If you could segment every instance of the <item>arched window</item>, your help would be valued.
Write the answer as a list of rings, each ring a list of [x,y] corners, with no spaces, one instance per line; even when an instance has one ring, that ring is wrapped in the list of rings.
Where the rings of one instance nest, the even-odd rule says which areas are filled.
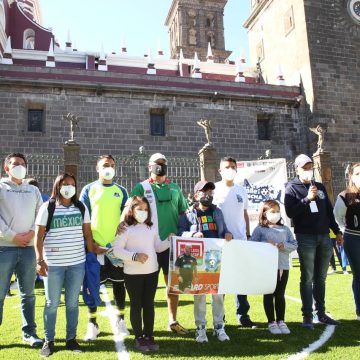
[[[27,29],[24,31],[23,44],[23,48],[26,49],[34,49],[35,47],[35,33],[33,29]]]

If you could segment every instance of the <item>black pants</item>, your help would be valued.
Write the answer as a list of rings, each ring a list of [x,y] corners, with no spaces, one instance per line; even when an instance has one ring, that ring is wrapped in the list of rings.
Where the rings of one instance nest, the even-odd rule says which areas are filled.
[[[275,304],[276,321],[285,321],[285,291],[288,280],[289,274],[289,270],[283,270],[281,278],[280,277],[280,272],[278,269],[277,279],[277,283],[275,291],[273,294],[268,294],[264,295],[263,300],[264,307],[267,318],[269,323],[275,321],[274,308]]]
[[[153,336],[153,331],[155,314],[154,305],[154,300],[158,282],[158,272],[153,272],[155,273],[147,274],[131,275],[125,274],[125,284],[130,300],[130,321],[136,338],[143,336],[149,337]]]

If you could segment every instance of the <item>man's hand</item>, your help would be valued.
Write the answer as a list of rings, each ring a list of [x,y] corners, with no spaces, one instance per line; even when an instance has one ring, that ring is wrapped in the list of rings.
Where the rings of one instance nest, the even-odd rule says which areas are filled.
[[[231,233],[225,233],[225,236],[224,237],[226,241],[229,241],[233,239],[233,237]]]
[[[94,241],[93,246],[93,252],[98,255],[106,253],[108,249],[102,248],[96,243]]]
[[[14,238],[13,242],[20,247],[25,247],[29,244],[31,240],[34,236],[34,231],[30,230],[28,232],[20,233],[16,234],[16,235]]]
[[[192,236],[194,237],[203,238],[204,236],[202,232],[197,232]]]
[[[48,273],[48,266],[44,259],[43,261],[37,263],[36,270],[39,275],[42,276],[46,277]]]
[[[337,245],[342,246],[344,244],[344,240],[341,232],[339,232],[336,236],[336,241]]]
[[[136,261],[141,262],[142,264],[146,262],[148,258],[148,255],[143,253],[137,253],[136,257]]]
[[[278,243],[277,246],[279,250],[284,250],[284,243]]]
[[[117,235],[119,235],[123,234],[126,230],[126,224],[123,220],[122,223],[121,221],[117,228]]]
[[[318,190],[316,186],[315,185],[311,185],[309,188],[307,198],[311,201],[315,200],[317,196]]]

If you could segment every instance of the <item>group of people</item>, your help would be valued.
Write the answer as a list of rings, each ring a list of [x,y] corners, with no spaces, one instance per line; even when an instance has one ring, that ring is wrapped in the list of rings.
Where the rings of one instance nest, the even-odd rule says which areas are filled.
[[[297,176],[287,184],[284,203],[287,216],[293,220],[295,237],[282,220],[279,203],[274,200],[265,201],[260,211],[258,225],[250,235],[247,192],[244,187],[234,183],[237,170],[236,159],[229,157],[222,158],[219,171],[222,180],[218,182],[200,181],[194,187],[194,204],[189,208],[180,188],[167,177],[167,158],[158,152],[149,158],[149,178],[136,185],[129,195],[124,187],[114,182],[116,164],[112,155],[104,155],[97,158],[96,168],[99,175],[97,180],[83,188],[78,200],[76,179],[73,175],[65,173],[56,177],[50,199],[43,203],[39,189],[25,181],[27,164],[24,154],[12,153],[5,158],[4,169],[8,176],[0,181],[0,323],[3,319],[3,306],[12,275],[16,273],[21,303],[23,340],[33,346],[41,347],[41,356],[48,357],[55,351],[55,323],[62,289],[65,288],[66,326],[66,348],[80,353],[81,347],[76,339],[79,310],[78,306],[80,291],[83,286],[83,297],[88,309],[88,323],[85,340],[95,340],[100,332],[97,316],[97,307],[100,303],[99,284],[111,280],[116,308],[116,334],[123,336],[129,335],[124,316],[126,291],[130,300],[130,322],[135,339],[134,348],[142,352],[155,351],[160,348],[154,337],[154,323],[155,317],[154,300],[161,268],[166,284],[168,279],[170,237],[174,235],[204,238],[217,238],[260,241],[273,244],[278,250],[279,257],[276,289],[273,294],[264,294],[264,308],[268,321],[268,329],[273,334],[289,334],[290,330],[285,323],[285,291],[289,273],[289,252],[298,249],[301,275],[300,286],[303,319],[302,326],[313,330],[313,301],[320,323],[335,325],[339,323],[325,313],[325,283],[328,265],[333,251],[329,230],[335,234],[337,243],[344,246],[353,274],[353,290],[357,317],[360,321],[360,163],[353,164],[350,172],[348,188],[338,196],[334,211],[323,184],[313,181],[312,159],[302,153],[295,160]],[[44,322],[45,340],[39,338],[36,331],[34,286],[37,273],[43,277],[45,290]],[[197,342],[208,342],[206,327],[206,295],[194,295],[195,338]],[[224,295],[215,293],[212,297],[213,331],[219,341],[230,341],[224,326]],[[169,330],[181,336],[189,332],[177,321],[178,295],[167,294]],[[240,294],[236,297],[237,318],[241,326],[256,327],[249,315],[250,306],[246,295]],[[178,274],[179,287],[192,287]],[[191,267],[191,254],[186,253],[182,261]]]

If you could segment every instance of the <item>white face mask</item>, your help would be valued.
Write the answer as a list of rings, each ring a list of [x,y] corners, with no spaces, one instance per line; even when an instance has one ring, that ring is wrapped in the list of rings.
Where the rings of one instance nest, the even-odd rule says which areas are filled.
[[[236,175],[236,170],[231,168],[226,168],[228,169],[223,169],[221,172],[222,179],[229,181],[233,181]]]
[[[148,211],[146,210],[135,210],[134,212],[134,216],[135,220],[139,223],[144,223],[148,217]]]
[[[76,191],[76,190],[75,186],[71,185],[63,185],[60,189],[60,193],[65,199],[69,199],[71,198],[75,195]]]
[[[352,177],[352,181],[358,189],[359,187],[360,189],[360,176],[355,175],[353,176]]]
[[[281,216],[280,212],[272,212],[268,211],[267,213],[266,211],[266,217],[269,222],[273,224],[274,224],[278,223],[281,218]]]
[[[11,175],[13,177],[19,180],[21,180],[25,178],[27,170],[25,169],[27,168],[21,165],[18,165],[9,170],[9,172]]]
[[[115,169],[111,167],[104,167],[99,170],[99,172],[101,177],[106,180],[112,180],[114,178],[115,174]]]
[[[306,181],[311,181],[313,178],[313,170],[305,170],[307,171],[303,171],[300,176],[301,180]]]

